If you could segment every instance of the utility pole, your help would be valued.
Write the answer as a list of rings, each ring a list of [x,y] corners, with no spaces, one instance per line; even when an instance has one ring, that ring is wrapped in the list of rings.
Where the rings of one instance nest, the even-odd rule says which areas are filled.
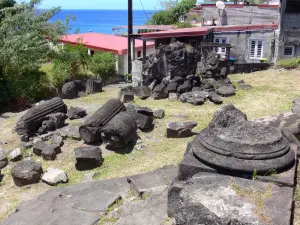
[[[128,73],[130,74],[132,71],[132,49],[131,40],[131,36],[133,33],[133,11],[132,0],[128,0]]]

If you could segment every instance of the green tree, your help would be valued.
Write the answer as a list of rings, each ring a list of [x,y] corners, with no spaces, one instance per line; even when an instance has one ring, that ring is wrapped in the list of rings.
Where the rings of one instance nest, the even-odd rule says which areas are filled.
[[[0,13],[1,17],[0,30],[0,77],[1,87],[5,86],[9,93],[11,93],[8,97],[4,99],[0,95],[0,104],[4,104],[12,99],[19,98],[26,98],[31,101],[35,100],[34,93],[29,97],[25,94],[36,90],[38,84],[44,79],[44,75],[38,72],[42,63],[47,62],[54,51],[49,44],[49,40],[56,42],[58,36],[63,34],[65,27],[61,24],[51,24],[47,21],[59,12],[59,8],[55,8],[48,10],[38,10],[37,7],[40,4],[41,0],[32,0],[28,2],[15,3],[14,1],[1,1]],[[40,84],[38,88],[43,88]]]
[[[79,79],[84,73],[83,71],[87,69],[88,62],[90,58],[88,54],[88,49],[83,45],[81,40],[78,40],[78,43],[75,45],[66,44],[62,46],[59,46],[53,60],[52,80],[56,87],[60,87],[65,81],[70,79],[73,80]]]
[[[116,75],[116,59],[114,55],[112,53],[108,52],[99,52],[101,53],[96,53],[91,59],[89,65],[89,69],[98,77],[102,78],[103,81],[105,81],[109,78]]]
[[[190,9],[194,7],[197,1],[198,0],[183,0],[179,1],[169,0],[164,0],[160,3],[165,7],[165,10],[163,10],[154,14],[153,14],[152,18],[148,21],[148,24],[157,25],[165,25],[176,24],[179,20],[179,18],[189,12]]]

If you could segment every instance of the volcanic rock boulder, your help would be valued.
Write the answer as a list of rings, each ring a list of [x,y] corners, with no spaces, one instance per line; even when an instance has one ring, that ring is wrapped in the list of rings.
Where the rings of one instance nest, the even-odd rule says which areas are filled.
[[[65,83],[62,88],[61,97],[64,99],[74,99],[81,96],[83,92],[84,94],[86,90],[86,86],[84,82],[79,80],[75,80],[77,81],[73,81]]]
[[[186,102],[190,103],[194,105],[201,105],[205,102],[209,95],[209,93],[202,91],[192,91],[194,92],[189,92],[182,94],[179,98],[180,101],[182,102]]]
[[[64,126],[65,125],[65,121],[67,118],[67,117],[65,113],[59,113],[61,112],[57,113],[50,114],[46,116],[44,121],[42,122],[42,126],[38,129],[38,133],[41,134],[47,133],[49,131],[53,131]]]
[[[161,83],[157,85],[156,85],[153,91],[152,90],[152,95],[155,100],[164,99],[168,97],[168,93],[166,85],[162,83]]]
[[[108,101],[103,105],[103,106],[90,117],[86,120],[84,124],[79,128],[79,132],[82,139],[88,144],[97,142],[102,140],[101,137],[101,131],[104,126],[115,116],[121,112],[125,111],[126,109],[124,105],[120,100],[116,99],[112,99]]]
[[[102,155],[101,151],[99,147],[89,146],[85,146],[87,147],[83,147],[75,148],[75,154],[76,160],[77,162],[75,166],[77,170],[90,170],[101,166],[103,161]]]
[[[153,115],[155,118],[162,119],[165,117],[165,111],[162,109],[158,109],[154,111],[153,110]]]
[[[19,163],[12,169],[12,176],[14,181],[17,186],[21,186],[28,185],[32,184],[37,183],[40,181],[43,171],[41,165],[34,162],[30,160],[26,160]]]
[[[203,162],[208,164],[212,167],[222,170],[236,172],[253,174],[253,170],[258,174],[265,174],[272,170],[281,171],[294,164],[295,160],[295,154],[290,148],[290,144],[278,129],[270,126],[265,126],[260,123],[248,121],[246,115],[236,108],[231,103],[220,110],[216,112],[212,121],[207,128],[200,133],[188,147],[188,151],[191,152]]]
[[[45,161],[46,160],[54,160],[56,159],[56,155],[61,153],[61,149],[59,145],[51,144],[53,145],[48,146],[47,148],[43,149],[42,154],[42,155]]]
[[[41,141],[43,140],[39,140],[35,142],[33,146],[33,153],[38,156],[41,156],[43,151],[49,147],[49,144],[45,142]]]
[[[129,142],[134,140],[136,137],[137,125],[135,119],[129,114],[125,112],[122,112],[115,116],[110,122],[106,124],[102,130],[102,137],[103,141],[107,143],[109,147],[113,149],[117,149],[125,147]]]
[[[124,103],[133,102],[134,100],[134,95],[131,93],[122,93],[119,99],[120,99],[120,101]]]
[[[197,126],[197,123],[195,122],[173,122],[167,124],[167,138],[179,138],[190,137],[192,134],[192,129]]]
[[[69,119],[72,120],[79,119],[85,117],[87,114],[85,109],[78,107],[72,107],[72,105],[69,109],[67,114]]]
[[[222,96],[227,97],[232,96],[236,94],[236,91],[233,85],[226,85],[222,86],[217,89],[217,93]]]
[[[64,103],[61,98],[54,98],[52,99],[44,102],[38,105],[31,109],[20,118],[16,125],[16,131],[18,135],[20,135],[36,133],[38,130],[42,125],[43,121],[47,119],[48,114],[59,113],[67,113],[67,107]]]
[[[86,85],[86,93],[89,94],[97,93],[102,92],[102,85],[103,87],[102,81],[101,79],[91,78],[87,80]]]
[[[8,164],[8,160],[6,154],[4,150],[0,148],[0,169],[5,168]]]

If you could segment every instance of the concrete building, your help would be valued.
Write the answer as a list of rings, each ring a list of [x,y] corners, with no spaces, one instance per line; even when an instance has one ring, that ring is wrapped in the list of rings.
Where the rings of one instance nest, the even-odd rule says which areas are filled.
[[[92,55],[97,52],[103,51],[108,52],[115,54],[116,58],[116,69],[119,74],[124,74],[128,73],[128,52],[127,50],[128,46],[127,38],[125,37],[104,34],[91,32],[90,33],[78,34],[74,34],[68,35],[60,39],[60,42],[64,44],[70,44],[74,45],[80,43],[81,43],[88,48],[88,54]],[[135,43],[134,53],[133,55],[138,58],[144,55],[149,55],[155,51],[155,46],[154,42],[146,42],[144,47],[142,41],[138,40]]]
[[[276,44],[275,61],[282,58],[295,57],[300,57],[300,2],[297,0],[281,0],[279,28],[276,32]]]
[[[265,24],[278,24],[279,12],[279,5],[268,5],[264,4],[260,5],[248,5],[230,4],[226,4],[225,10],[219,10],[216,6],[216,4],[201,4],[202,12],[202,26],[210,26],[214,23],[219,26],[236,25],[242,25]]]

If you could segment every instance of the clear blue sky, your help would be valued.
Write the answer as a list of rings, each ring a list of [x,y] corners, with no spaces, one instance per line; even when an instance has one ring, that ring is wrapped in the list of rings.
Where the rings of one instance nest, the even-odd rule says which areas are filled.
[[[127,9],[127,0],[43,0],[42,4],[39,8],[50,8],[54,6],[60,6],[64,9]],[[159,3],[159,0],[133,0],[133,8],[136,10],[142,9],[141,2],[143,3],[145,9],[151,10],[156,9],[160,9],[161,7]]]

